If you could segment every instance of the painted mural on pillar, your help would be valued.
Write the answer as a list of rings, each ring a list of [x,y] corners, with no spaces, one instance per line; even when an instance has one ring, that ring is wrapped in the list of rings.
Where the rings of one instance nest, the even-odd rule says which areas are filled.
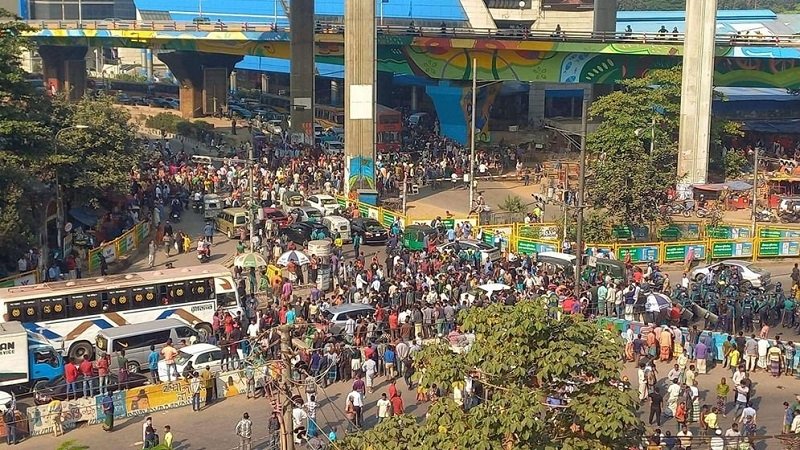
[[[359,189],[375,189],[375,166],[374,161],[371,157],[359,156],[350,156],[346,166],[347,192],[352,195]]]
[[[454,85],[445,81],[436,86],[426,86],[426,93],[431,98],[437,113],[441,134],[463,145],[468,145],[470,137],[471,109],[472,96],[471,85],[465,85],[461,83]],[[479,86],[476,99],[478,107],[476,114],[476,127],[477,131],[476,142],[490,142],[491,138],[489,122],[490,113],[495,99],[500,90],[501,85],[497,83],[483,86]]]

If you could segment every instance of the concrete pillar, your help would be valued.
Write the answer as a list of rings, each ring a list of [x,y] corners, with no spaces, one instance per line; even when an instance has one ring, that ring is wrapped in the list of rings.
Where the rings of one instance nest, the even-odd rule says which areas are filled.
[[[528,115],[527,120],[529,124],[541,124],[545,118],[545,103],[546,93],[545,86],[541,83],[529,82],[528,109]]]
[[[229,76],[230,78],[230,92],[234,94],[236,93],[238,89],[237,76],[237,72],[232,70]]]
[[[616,32],[616,20],[618,5],[617,0],[594,0],[593,30],[596,32],[601,32],[612,33]]]
[[[683,60],[679,138],[678,171],[679,182],[678,187],[679,194],[685,198],[690,195],[690,185],[697,183],[705,183],[707,176],[710,135],[714,64],[717,0],[704,0],[702,1],[688,1],[686,8],[686,25]]]
[[[167,53],[159,53],[158,58],[164,62],[179,82],[180,106],[181,115],[185,118],[199,117],[206,114],[212,114],[217,108],[227,109],[228,77],[236,64],[244,58],[240,55],[235,55],[182,51],[176,51]]]
[[[153,69],[153,53],[152,49],[145,49],[145,66],[147,82],[151,84],[154,80]]]
[[[330,99],[331,105],[338,105],[340,102],[340,91],[339,82],[336,80],[330,80]]]
[[[305,142],[314,143],[313,125],[314,121],[314,92],[315,69],[314,58],[315,50],[314,37],[314,0],[292,0],[291,5],[290,18],[291,40],[291,63],[290,88],[292,105],[291,116],[292,120],[291,129],[292,133],[303,133]]]
[[[345,73],[345,170],[346,178],[345,189],[348,194],[353,190],[368,188],[374,188],[374,141],[375,137],[374,126],[375,82],[376,78],[375,61],[375,1],[345,1],[345,4]]]
[[[411,86],[411,103],[410,107],[412,111],[417,111],[418,109],[418,92],[419,88],[416,86]]]
[[[269,92],[269,78],[267,74],[266,74],[261,73],[261,90],[262,94],[265,94]]]
[[[41,45],[39,49],[39,54],[42,60],[42,71],[47,90],[52,94],[67,91],[69,100],[78,100],[84,96],[86,84],[86,54],[89,47],[81,46],[55,46]]]

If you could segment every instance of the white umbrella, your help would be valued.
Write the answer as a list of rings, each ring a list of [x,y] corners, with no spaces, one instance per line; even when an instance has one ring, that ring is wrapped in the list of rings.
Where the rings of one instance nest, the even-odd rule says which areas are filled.
[[[311,263],[307,255],[300,251],[295,250],[291,250],[282,254],[277,260],[277,264],[281,266],[288,266],[289,262],[293,262],[299,265],[305,265]]]
[[[236,267],[251,268],[264,267],[268,265],[264,258],[260,254],[253,252],[249,252],[236,256],[234,260],[234,264]]]
[[[511,289],[511,287],[505,284],[499,283],[488,283],[477,287],[487,292],[488,296],[491,297],[496,292],[507,290]]]

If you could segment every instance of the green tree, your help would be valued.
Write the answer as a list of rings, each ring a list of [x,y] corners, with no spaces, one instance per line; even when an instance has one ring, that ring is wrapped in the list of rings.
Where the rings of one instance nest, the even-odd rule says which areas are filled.
[[[725,177],[729,179],[734,179],[741,175],[743,169],[748,163],[743,151],[735,149],[729,149],[724,156],[724,165]]]
[[[501,210],[512,213],[523,213],[527,211],[527,206],[524,202],[519,196],[515,195],[508,195],[503,202],[503,203],[498,206]]]
[[[676,184],[678,125],[680,107],[681,73],[679,68],[649,71],[644,77],[624,80],[622,89],[600,98],[591,105],[590,116],[600,124],[595,132],[588,136],[587,147],[592,156],[589,163],[593,178],[587,189],[589,204],[606,209],[611,216],[628,225],[646,224],[659,218],[657,206],[666,201],[666,190]]]
[[[21,253],[34,244],[37,232],[43,223],[46,203],[51,197],[51,189],[45,178],[35,172],[39,159],[49,151],[52,137],[50,126],[50,102],[26,77],[18,56],[29,43],[19,35],[29,28],[7,11],[0,9],[0,91],[2,95],[0,102],[0,178],[0,256],[0,264],[5,267],[14,267],[14,263]]]
[[[597,450],[627,448],[640,442],[644,427],[636,415],[637,401],[630,392],[621,392],[610,383],[619,379],[622,368],[620,354],[622,346],[618,336],[578,317],[566,316],[558,318],[538,301],[522,301],[511,307],[496,304],[461,311],[458,318],[461,329],[473,331],[477,337],[468,351],[456,355],[445,343],[430,344],[414,356],[418,380],[422,387],[438,386],[448,388],[463,381],[468,374],[480,380],[486,391],[486,400],[465,412],[449,397],[442,398],[431,405],[427,419],[420,423],[408,416],[394,417],[371,430],[348,436],[337,447],[344,450],[403,450],[411,448],[488,450],[493,449],[587,449]],[[544,403],[547,397],[562,391],[567,384],[575,386],[566,407],[553,408]]]
[[[139,165],[145,157],[145,152],[142,146],[138,145],[133,127],[130,123],[130,117],[126,110],[116,107],[109,98],[91,99],[87,97],[76,104],[59,104],[65,118],[62,127],[78,125],[87,125],[88,129],[74,129],[63,132],[57,147],[48,157],[45,164],[46,169],[57,176],[65,190],[65,196],[76,201],[92,203],[96,206],[118,194],[127,192],[130,186],[130,171]]]

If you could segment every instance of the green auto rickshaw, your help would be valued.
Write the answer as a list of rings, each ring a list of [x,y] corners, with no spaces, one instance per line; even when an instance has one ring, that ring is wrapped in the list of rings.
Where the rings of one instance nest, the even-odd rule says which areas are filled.
[[[428,236],[432,239],[437,235],[437,230],[429,225],[419,224],[411,225],[405,228],[403,232],[402,239],[403,247],[412,251],[420,251],[425,249],[425,237]]]

